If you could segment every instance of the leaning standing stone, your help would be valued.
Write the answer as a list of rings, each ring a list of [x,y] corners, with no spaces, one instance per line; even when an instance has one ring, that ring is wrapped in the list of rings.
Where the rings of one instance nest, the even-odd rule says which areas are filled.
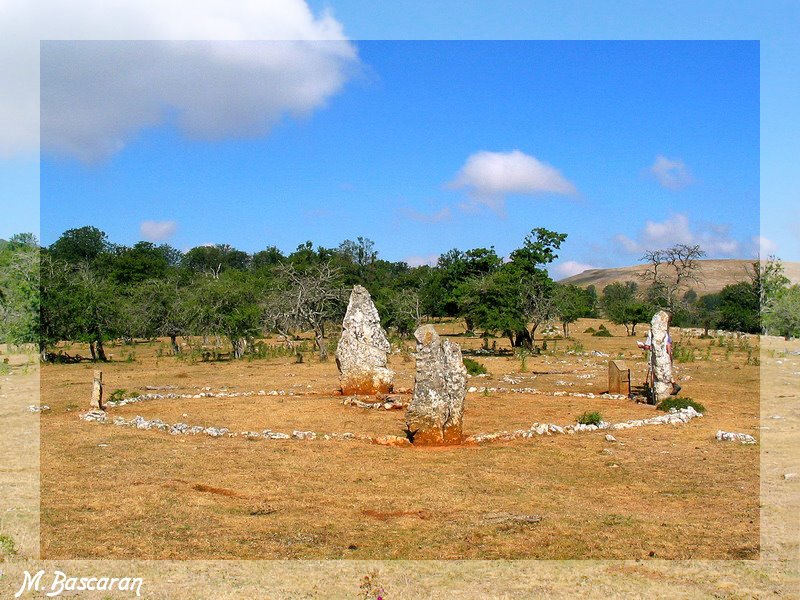
[[[380,317],[368,291],[360,285],[356,285],[351,294],[343,324],[343,331],[336,350],[336,363],[340,373],[340,383],[343,395],[387,393],[392,391],[394,373],[387,368],[387,354],[390,350],[390,344],[380,322]]]
[[[670,395],[672,388],[672,363],[667,348],[667,340],[669,317],[668,312],[660,311],[653,316],[651,323],[651,347],[650,366],[652,370],[654,383],[653,398],[656,404]]]
[[[413,397],[406,415],[406,427],[407,435],[415,445],[435,445],[458,444],[462,442],[462,421],[467,379],[467,372],[463,362],[460,346],[448,340],[442,341],[431,324],[416,329],[415,336],[417,342],[415,383]]]
[[[90,407],[93,409],[104,410],[103,401],[103,395],[102,370],[94,370],[93,381],[92,394],[90,403]]]

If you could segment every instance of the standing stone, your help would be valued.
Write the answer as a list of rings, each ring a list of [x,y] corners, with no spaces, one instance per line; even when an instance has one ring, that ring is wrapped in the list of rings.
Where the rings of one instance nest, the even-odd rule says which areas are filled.
[[[667,341],[669,318],[668,312],[658,311],[651,320],[651,342],[650,365],[653,375],[654,386],[653,393],[653,400],[656,404],[670,395],[672,388],[672,362],[667,350]]]
[[[336,350],[336,363],[340,373],[340,383],[343,395],[387,393],[393,390],[394,373],[387,368],[387,354],[390,350],[390,345],[385,332],[380,324],[380,317],[368,291],[360,285],[355,285],[351,294],[343,324],[343,331]]]
[[[90,404],[91,409],[104,410],[103,401],[103,393],[102,370],[94,370],[92,393]]]
[[[446,340],[442,341],[431,324],[416,329],[415,336],[417,341],[415,386],[412,399],[406,415],[406,433],[415,445],[436,445],[459,444],[462,440],[462,421],[467,379],[467,372],[463,362],[460,345]]]

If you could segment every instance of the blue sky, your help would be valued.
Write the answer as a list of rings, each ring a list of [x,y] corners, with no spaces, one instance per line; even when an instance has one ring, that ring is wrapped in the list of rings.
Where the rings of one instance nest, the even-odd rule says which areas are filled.
[[[676,242],[699,243],[714,257],[749,257],[758,232],[758,44],[753,42],[566,42],[356,41],[357,57],[344,68],[346,80],[310,113],[297,117],[284,113],[268,132],[251,136],[247,129],[210,139],[185,132],[179,121],[180,107],[160,125],[145,127],[127,137],[122,151],[85,157],[47,139],[71,135],[86,144],[86,125],[78,133],[44,127],[48,111],[75,114],[67,94],[48,101],[48,90],[63,88],[46,80],[74,67],[61,60],[72,51],[72,64],[89,65],[108,48],[89,43],[55,43],[43,52],[42,241],[51,244],[64,229],[90,223],[106,231],[112,240],[129,245],[142,238],[168,242],[182,249],[205,243],[228,243],[252,252],[273,244],[288,252],[307,239],[328,247],[361,235],[372,238],[384,259],[422,263],[449,249],[494,245],[501,255],[514,250],[532,227],[541,226],[570,234],[561,260],[594,267],[634,263],[644,250]],[[88,78],[80,89],[97,88],[95,102],[108,104],[103,82]],[[532,173],[542,163],[551,166],[562,187]],[[127,103],[117,101],[108,119],[126,121]],[[523,177],[517,185],[493,179],[492,164],[504,169],[501,178]],[[221,76],[204,78],[205,86],[238,85]],[[133,74],[139,64],[118,58]],[[261,54],[263,45],[252,45],[246,53]],[[512,152],[528,161],[515,165]],[[201,119],[218,118],[213,109]],[[464,166],[472,155],[474,169]]]
[[[430,109],[391,117],[369,136],[335,118],[363,113],[365,124],[406,103],[392,94],[418,82],[441,83],[424,57],[420,69],[408,69],[387,47],[354,42],[360,57],[341,84],[331,83],[322,103],[291,114],[245,143],[217,135],[210,144],[181,124],[135,127],[122,150],[89,166],[69,156],[45,157],[43,183],[67,199],[81,189],[87,202],[101,193],[106,198],[90,216],[125,217],[125,226],[106,227],[113,238],[127,243],[138,239],[143,220],[159,221],[147,230],[163,237],[176,222],[170,242],[179,247],[206,242],[228,241],[249,250],[274,242],[287,251],[307,237],[326,245],[360,234],[374,238],[384,257],[428,259],[446,248],[493,244],[503,253],[516,245],[531,226],[546,225],[572,234],[561,256],[580,265],[605,265],[632,262],[637,248],[673,233],[727,251],[738,241],[737,253],[746,256],[753,227],[753,168],[744,139],[752,134],[751,125],[726,130],[726,123],[748,119],[752,98],[719,114],[704,102],[727,97],[731,83],[749,84],[758,73],[729,62],[735,56],[709,57],[708,71],[719,75],[699,81],[691,75],[703,71],[702,59],[666,69],[665,75],[689,87],[672,89],[658,75],[625,63],[606,80],[593,71],[577,69],[575,81],[552,69],[548,86],[512,59],[501,71],[478,74],[482,82],[494,74],[540,94],[532,98],[504,97],[505,106],[523,106],[489,116],[506,122],[493,128],[477,117],[490,113],[472,85],[465,97],[432,115]],[[89,21],[81,17],[80,1],[68,10],[21,2],[7,14],[0,46],[27,75],[20,87],[3,81],[16,110],[0,142],[1,202],[6,205],[0,235],[37,228],[38,166],[35,155],[39,140],[28,120],[32,75],[38,65],[38,39],[233,39],[527,39],[760,39],[761,143],[761,234],[764,248],[788,260],[800,260],[800,216],[793,162],[800,126],[796,113],[800,94],[800,44],[792,30],[800,15],[796,2],[675,2],[660,7],[638,2],[601,3],[581,2],[411,2],[375,5],[356,0],[309,1],[310,12],[297,0],[277,0],[257,5],[229,2],[210,20],[154,18],[147,2],[117,4],[109,14]],[[578,193],[506,193],[504,214],[479,203],[479,213],[465,213],[459,205],[475,201],[476,186],[448,189],[469,158],[482,150],[499,153],[517,150],[553,167]],[[599,114],[604,101],[579,104],[592,77],[641,90],[650,104],[612,104]],[[245,153],[263,178],[220,180],[226,165],[232,175]],[[218,204],[226,189],[237,192],[243,213],[221,217]],[[475,63],[455,59],[446,79],[454,82],[491,57],[479,57]],[[384,153],[369,152],[382,130],[406,141]],[[157,9],[174,17],[191,13],[192,3],[172,1]],[[277,192],[295,202],[266,212],[267,188]],[[568,62],[575,54],[539,53],[542,66]],[[623,211],[621,226],[597,229],[595,221]],[[324,173],[314,172],[303,156],[329,161]],[[307,207],[298,212],[299,180],[286,175],[302,175]],[[439,97],[416,94],[413,101],[433,108]],[[41,236],[47,243],[49,218],[45,197]],[[687,118],[680,124],[665,101],[672,100]],[[341,135],[341,148],[324,139],[323,131]],[[659,164],[668,189],[647,170]],[[588,132],[618,134],[610,145]],[[653,64],[687,57],[672,50]],[[331,223],[342,230],[327,240],[322,234]],[[643,116],[647,111],[669,117],[660,122]],[[359,155],[375,168],[359,171]],[[449,122],[449,136],[433,125]],[[525,104],[537,107],[520,120]],[[165,151],[173,162],[148,152]],[[680,136],[699,123],[689,140]],[[653,202],[658,210],[641,211]]]

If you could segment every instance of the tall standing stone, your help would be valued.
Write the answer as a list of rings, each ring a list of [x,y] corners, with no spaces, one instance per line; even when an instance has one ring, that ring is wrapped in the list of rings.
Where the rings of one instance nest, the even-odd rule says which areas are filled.
[[[406,430],[415,445],[436,445],[459,444],[462,440],[462,421],[467,379],[467,372],[463,362],[460,345],[446,340],[442,341],[431,325],[425,325],[417,329],[414,335],[417,341],[415,386],[413,396],[406,415]]]
[[[340,373],[340,383],[343,395],[387,393],[392,391],[394,374],[387,366],[387,353],[391,350],[387,336],[380,323],[380,317],[368,291],[360,285],[355,285],[351,294],[343,323],[343,331],[336,350],[336,363]]]
[[[670,395],[672,388],[672,361],[667,349],[669,314],[663,310],[656,313],[651,320],[651,342],[650,367],[652,371],[654,384],[653,395],[654,402],[658,403]]]
[[[93,381],[92,394],[90,404],[91,409],[104,410],[103,399],[103,393],[102,370],[95,370],[93,376]]]

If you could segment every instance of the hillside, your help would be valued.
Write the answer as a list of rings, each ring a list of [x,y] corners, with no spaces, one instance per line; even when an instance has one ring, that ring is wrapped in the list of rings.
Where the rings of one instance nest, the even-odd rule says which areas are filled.
[[[709,259],[699,261],[701,265],[701,285],[693,286],[700,295],[719,292],[725,286],[736,282],[748,280],[752,264],[752,260],[728,259]],[[591,269],[561,280],[560,283],[574,284],[584,288],[593,284],[599,293],[604,287],[614,282],[632,281],[640,283],[639,275],[645,271],[646,265],[640,264],[626,267],[603,269]],[[783,263],[785,275],[794,283],[800,282],[800,263]]]

